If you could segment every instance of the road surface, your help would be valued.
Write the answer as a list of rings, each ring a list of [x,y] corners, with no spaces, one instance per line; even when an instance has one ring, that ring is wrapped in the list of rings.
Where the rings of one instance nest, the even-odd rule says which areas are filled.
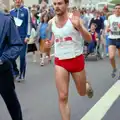
[[[25,120],[61,120],[61,119],[58,106],[58,98],[56,89],[55,85],[54,70],[54,65],[52,64],[47,65],[43,67],[40,66],[39,61],[39,57],[37,57],[37,63],[33,63],[32,60],[32,56],[30,53],[27,57],[27,62],[28,60],[27,67],[27,74],[26,81],[22,83],[16,83],[16,89],[22,108],[24,119]],[[71,120],[79,120],[83,118],[89,110],[93,109],[92,108],[117,81],[117,78],[113,79],[112,79],[110,75],[111,71],[111,66],[110,66],[108,58],[103,59],[105,60],[93,61],[87,61],[86,64],[87,77],[88,79],[91,83],[93,87],[94,91],[94,96],[91,100],[86,97],[80,97],[77,93],[74,83],[71,77],[70,87],[70,91],[69,96],[70,94],[69,100],[71,107]],[[106,111],[104,116],[102,120],[120,120],[120,98],[118,97],[113,103],[112,107],[110,107],[108,111]],[[1,97],[0,98],[0,120],[11,120],[5,105]],[[93,118],[91,119],[88,118],[84,120],[98,120],[100,119],[95,119],[94,116],[98,116],[96,114],[92,113]],[[113,96],[110,95],[108,100],[106,101],[109,101]],[[95,110],[99,112],[99,107],[96,107]],[[117,92],[119,92],[120,90],[119,88]],[[117,61],[118,63],[118,59],[117,57]]]

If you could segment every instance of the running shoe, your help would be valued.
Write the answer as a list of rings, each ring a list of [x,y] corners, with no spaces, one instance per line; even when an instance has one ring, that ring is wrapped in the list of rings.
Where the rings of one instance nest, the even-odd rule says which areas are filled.
[[[119,81],[120,79],[120,72],[119,70],[118,79]]]
[[[117,69],[114,69],[111,74],[111,75],[113,79],[116,75]]]
[[[87,90],[87,94],[88,98],[92,98],[94,94],[94,92],[90,84],[90,83],[87,82],[86,85]]]

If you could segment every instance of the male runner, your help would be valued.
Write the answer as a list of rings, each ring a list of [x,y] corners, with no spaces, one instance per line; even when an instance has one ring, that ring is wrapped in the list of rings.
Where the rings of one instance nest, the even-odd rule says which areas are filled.
[[[107,32],[109,32],[109,40],[110,38],[109,43],[109,58],[113,69],[112,74],[111,74],[113,78],[116,76],[116,70],[117,72],[115,60],[116,48],[118,49],[118,53],[120,57],[120,4],[117,4],[115,7],[115,11],[113,15],[109,16],[108,21]],[[119,78],[117,79],[120,79],[120,74],[119,72]]]
[[[78,92],[81,96],[85,96],[87,94],[90,99],[93,95],[93,92],[91,87],[89,83],[88,83],[86,79],[86,75],[84,66],[85,66],[83,54],[83,41],[82,37],[86,40],[91,41],[91,37],[87,30],[84,28],[80,19],[78,16],[70,15],[68,12],[68,10],[69,0],[53,0],[54,10],[55,8],[56,15],[49,23],[49,29],[51,28],[53,34],[51,42],[46,42],[46,47],[51,47],[51,46],[54,40],[55,46],[55,62],[56,86],[58,91],[59,99],[59,105],[62,118],[62,120],[70,120],[70,110],[68,102],[69,83],[70,81],[70,72],[73,78]]]

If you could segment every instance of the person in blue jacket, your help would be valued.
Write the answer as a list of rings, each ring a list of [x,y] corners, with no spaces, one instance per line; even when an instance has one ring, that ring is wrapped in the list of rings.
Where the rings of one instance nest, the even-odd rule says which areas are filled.
[[[14,21],[10,15],[9,14],[5,14],[4,11],[1,11],[1,3],[0,5],[0,94],[5,102],[6,105],[9,112],[11,116],[12,120],[23,120],[22,116],[21,107],[16,94],[15,89],[14,80],[11,68],[11,62],[9,61],[16,59],[18,57],[23,46],[23,44],[19,36],[18,30],[16,28]]]
[[[10,11],[11,16],[13,16],[16,23],[17,29],[18,27],[19,34],[21,38],[24,45],[22,50],[20,54],[20,74],[17,68],[17,66],[15,61],[16,60],[12,61],[14,74],[16,76],[18,76],[19,74],[18,81],[24,80],[25,79],[26,65],[26,61],[27,43],[29,39],[31,30],[31,22],[29,9],[23,5],[23,1],[21,0],[16,0],[14,1],[15,3],[15,8]],[[21,22],[18,22],[19,21]]]

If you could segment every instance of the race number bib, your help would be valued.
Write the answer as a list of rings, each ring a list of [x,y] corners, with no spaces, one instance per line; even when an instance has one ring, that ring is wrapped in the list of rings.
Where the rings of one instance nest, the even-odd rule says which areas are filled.
[[[23,22],[24,21],[18,18],[14,17],[14,19],[16,26],[20,27],[22,24]]]
[[[112,35],[120,35],[120,30],[119,23],[117,22],[113,22],[112,25],[112,32],[111,30]]]
[[[67,37],[63,38],[57,38],[56,41],[57,48],[56,46],[57,58],[58,56],[60,60],[69,59],[74,58],[76,56],[75,53],[74,47],[72,41],[72,37]]]

